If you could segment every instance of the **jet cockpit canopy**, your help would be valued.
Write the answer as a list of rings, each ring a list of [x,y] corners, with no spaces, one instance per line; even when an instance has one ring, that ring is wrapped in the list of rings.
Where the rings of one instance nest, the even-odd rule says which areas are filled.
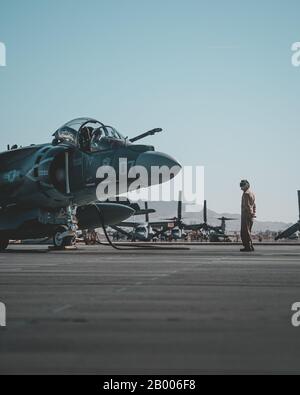
[[[102,123],[92,118],[78,118],[67,123],[60,128],[54,133],[55,141],[58,143],[65,143],[73,145],[87,152],[97,152],[113,148],[115,145],[119,146],[124,144],[126,140],[116,129],[110,126],[106,126]]]

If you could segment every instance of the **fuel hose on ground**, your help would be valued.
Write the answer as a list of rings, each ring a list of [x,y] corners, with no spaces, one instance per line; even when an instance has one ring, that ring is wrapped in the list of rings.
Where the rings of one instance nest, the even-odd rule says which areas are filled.
[[[97,237],[97,243],[104,246],[111,246],[113,249],[118,250],[171,250],[190,250],[190,248],[186,247],[167,247],[151,245],[147,246],[143,245],[139,246],[140,245],[130,246],[125,246],[121,247],[116,244],[112,242],[107,232],[106,228],[101,212],[99,208],[95,203],[94,205],[99,215],[100,220],[101,224],[105,237],[107,240],[108,244],[101,242],[101,241],[99,237]]]

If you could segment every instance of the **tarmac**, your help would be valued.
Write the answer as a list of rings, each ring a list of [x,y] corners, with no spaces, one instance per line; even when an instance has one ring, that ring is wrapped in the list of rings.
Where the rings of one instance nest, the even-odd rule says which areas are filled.
[[[0,302],[5,303],[7,311],[7,326],[0,329],[0,374],[121,374],[125,375],[142,374],[179,375],[192,374],[300,374],[300,329],[292,326],[292,304],[300,301],[300,245],[288,246],[258,246],[254,254],[241,254],[238,246],[230,245],[206,246],[193,246],[188,250],[138,250],[116,251],[106,246],[85,247],[80,245],[78,251],[50,251],[44,246],[10,246],[8,252],[0,255]]]

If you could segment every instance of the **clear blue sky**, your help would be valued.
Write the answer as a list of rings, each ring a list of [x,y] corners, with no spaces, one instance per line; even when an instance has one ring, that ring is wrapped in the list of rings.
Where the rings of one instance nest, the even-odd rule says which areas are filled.
[[[166,133],[149,140],[160,150],[171,154],[183,164],[205,165],[206,169],[206,194],[210,208],[220,212],[238,212],[240,208],[239,179],[249,178],[257,195],[259,219],[295,221],[298,215],[296,192],[300,187],[299,173],[300,111],[300,68],[291,67],[291,44],[300,40],[300,0],[227,1],[175,0],[0,0],[0,40],[7,46],[7,68],[0,68],[0,124],[1,150],[9,143],[27,144],[49,141],[50,135],[60,124],[79,116],[91,116],[114,125],[123,133],[129,135],[155,127],[163,127]]]

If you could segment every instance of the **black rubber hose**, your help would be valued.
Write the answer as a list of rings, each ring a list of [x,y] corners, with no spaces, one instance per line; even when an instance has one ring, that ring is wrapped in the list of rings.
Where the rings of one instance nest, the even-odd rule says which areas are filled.
[[[103,217],[99,208],[95,203],[94,205],[99,215],[100,221],[101,221],[101,225],[108,243],[108,246],[111,246],[113,249],[118,250],[124,251],[141,249],[148,250],[190,250],[190,248],[184,247],[164,247],[152,245],[146,246],[140,246],[136,245],[134,246],[130,246],[123,248],[118,246],[112,242],[107,232]],[[97,237],[97,240],[98,244],[102,245],[107,246],[107,244],[101,242],[99,237]]]

